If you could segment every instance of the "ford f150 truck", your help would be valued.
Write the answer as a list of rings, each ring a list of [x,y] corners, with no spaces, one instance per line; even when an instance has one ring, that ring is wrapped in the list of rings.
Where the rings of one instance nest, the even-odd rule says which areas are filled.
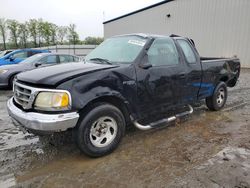
[[[220,110],[227,101],[227,87],[234,87],[240,74],[240,64],[239,59],[233,58],[229,59],[223,58],[201,58],[196,49],[193,40],[175,35],[165,36],[138,34],[133,34],[113,37],[106,40],[94,50],[85,58],[86,64],[66,64],[47,67],[18,74],[14,81],[14,95],[7,103],[8,111],[15,124],[37,134],[61,132],[71,130],[78,146],[81,151],[90,156],[97,157],[105,155],[113,151],[118,145],[124,134],[126,125],[131,124],[142,130],[146,130],[166,125],[170,122],[193,112],[192,103],[205,99],[208,108],[215,111]]]

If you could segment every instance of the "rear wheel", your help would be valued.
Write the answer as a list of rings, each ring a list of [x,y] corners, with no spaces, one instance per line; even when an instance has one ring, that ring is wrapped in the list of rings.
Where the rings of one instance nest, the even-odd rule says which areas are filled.
[[[224,82],[220,82],[216,87],[214,91],[212,96],[207,98],[206,99],[206,104],[209,109],[215,111],[217,111],[223,108],[226,102],[227,98],[227,87],[225,83]]]
[[[94,157],[99,157],[110,153],[115,150],[122,139],[125,131],[125,122],[124,117],[122,113],[119,109],[112,105],[108,104],[100,104],[95,107],[85,116],[80,120],[79,120],[77,128],[75,130],[76,141],[78,146],[80,150],[89,156]]]

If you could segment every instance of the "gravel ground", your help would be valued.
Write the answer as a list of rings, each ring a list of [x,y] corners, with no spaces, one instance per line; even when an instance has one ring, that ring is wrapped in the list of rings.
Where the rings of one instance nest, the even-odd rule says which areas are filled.
[[[194,113],[187,118],[176,122],[168,127],[147,131],[140,131],[133,128],[128,129],[126,134],[120,146],[116,151],[109,155],[98,159],[91,159],[80,153],[74,144],[66,139],[57,144],[52,144],[41,139],[34,135],[22,132],[13,125],[7,114],[6,107],[6,101],[11,95],[11,91],[0,90],[0,187],[116,187],[213,187],[250,187],[250,85],[250,70],[243,70],[241,74],[240,81],[236,87],[229,89],[229,96],[227,104],[223,110],[219,112],[211,112],[203,105],[196,107]]]

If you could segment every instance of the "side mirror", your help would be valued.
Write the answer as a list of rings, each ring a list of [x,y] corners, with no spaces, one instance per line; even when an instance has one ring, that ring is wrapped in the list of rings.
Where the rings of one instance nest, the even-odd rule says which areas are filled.
[[[140,67],[144,69],[148,69],[152,67],[152,64],[151,64],[147,62],[140,65]]]
[[[14,60],[13,56],[10,56],[9,59],[10,61],[14,61]]]
[[[38,67],[42,65],[42,63],[38,62],[33,65],[36,67]]]
[[[144,56],[140,65],[140,67],[144,69],[148,69],[152,67],[152,65],[153,64],[149,63],[148,56],[146,53],[145,56]]]

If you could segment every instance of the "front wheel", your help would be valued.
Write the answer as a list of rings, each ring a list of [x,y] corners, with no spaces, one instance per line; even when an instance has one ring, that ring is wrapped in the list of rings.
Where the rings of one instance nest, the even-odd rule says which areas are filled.
[[[223,108],[226,102],[227,98],[227,87],[225,83],[224,82],[220,82],[216,87],[214,91],[212,96],[206,98],[206,104],[209,109],[215,111],[217,111]]]
[[[75,131],[76,141],[78,146],[81,151],[89,156],[94,157],[98,157],[106,155],[110,153],[115,150],[122,139],[125,131],[125,122],[124,117],[121,111],[116,107],[112,105],[108,104],[100,104],[93,108],[89,112],[86,116],[82,117],[78,123],[78,125]]]

